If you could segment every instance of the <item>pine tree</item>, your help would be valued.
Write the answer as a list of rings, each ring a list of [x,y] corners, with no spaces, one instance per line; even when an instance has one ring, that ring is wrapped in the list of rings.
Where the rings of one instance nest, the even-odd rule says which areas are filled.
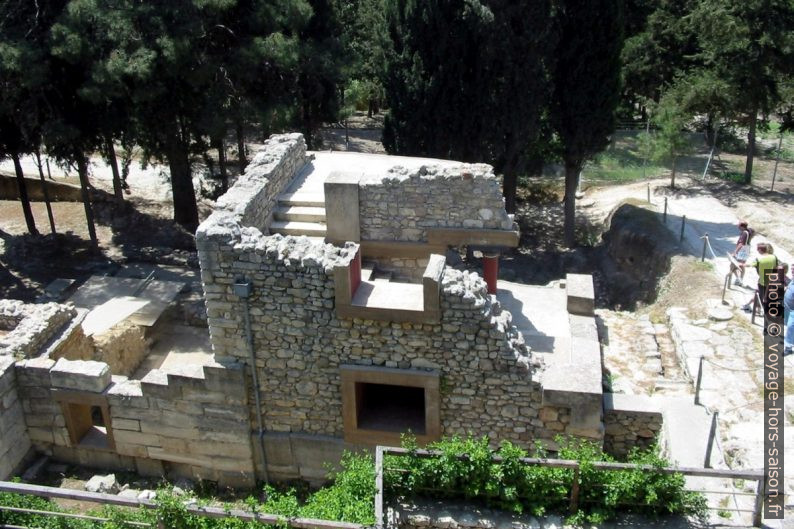
[[[789,0],[750,0],[739,2],[728,0],[701,0],[692,17],[698,21],[699,39],[702,61],[715,77],[723,81],[730,89],[730,111],[748,127],[746,163],[744,177],[745,184],[751,182],[756,142],[756,128],[759,116],[771,113],[781,102],[781,83],[794,72],[794,3]]]

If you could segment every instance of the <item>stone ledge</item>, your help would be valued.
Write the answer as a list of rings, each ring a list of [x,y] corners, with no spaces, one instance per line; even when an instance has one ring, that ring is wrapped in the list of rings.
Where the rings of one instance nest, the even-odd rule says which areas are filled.
[[[72,361],[61,358],[55,364],[50,371],[50,376],[52,387],[101,393],[111,384],[111,373],[108,365],[103,362],[76,360]]]
[[[635,395],[608,393],[604,393],[603,398],[605,414],[610,413],[620,413],[625,412],[635,414],[643,413],[644,414],[657,414],[661,416],[663,410],[653,398],[642,395]]]

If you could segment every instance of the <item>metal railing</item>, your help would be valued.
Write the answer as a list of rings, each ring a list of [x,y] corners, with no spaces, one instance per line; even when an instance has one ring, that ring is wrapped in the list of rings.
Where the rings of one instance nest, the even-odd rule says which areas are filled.
[[[234,518],[246,521],[254,521],[262,524],[300,529],[364,529],[364,524],[331,521],[307,518],[290,518],[277,515],[233,509],[192,505],[187,505],[185,509],[188,514],[201,517],[218,518]],[[158,509],[157,503],[150,500],[123,497],[115,495],[3,481],[0,481],[0,492],[12,493],[42,497],[50,499],[61,499],[132,508]],[[106,522],[107,518],[64,512],[50,511],[4,506],[0,504],[0,510],[14,512],[83,519],[89,521]],[[166,528],[162,523],[151,524],[130,521],[126,523],[132,527],[149,527]]]
[[[627,471],[640,470],[663,474],[680,474],[684,476],[753,481],[757,483],[755,492],[742,492],[684,489],[688,492],[723,494],[727,496],[755,496],[754,509],[729,508],[718,506],[707,506],[708,510],[734,512],[751,512],[753,526],[760,526],[762,519],[762,506],[765,493],[764,486],[764,473],[760,471],[748,471],[685,467],[659,467],[626,463],[604,462],[587,463],[593,468],[600,471]],[[376,450],[375,466],[376,478],[375,514],[375,527],[381,529],[384,525],[384,455],[406,456],[410,455],[421,458],[433,458],[443,455],[441,451],[421,450],[410,450],[402,448],[378,446]],[[521,458],[521,463],[551,468],[565,468],[573,471],[568,503],[569,512],[577,512],[580,502],[580,465],[579,461],[547,458]],[[502,459],[498,456],[493,456],[492,461],[497,462]],[[466,459],[468,455],[462,454],[457,458]]]

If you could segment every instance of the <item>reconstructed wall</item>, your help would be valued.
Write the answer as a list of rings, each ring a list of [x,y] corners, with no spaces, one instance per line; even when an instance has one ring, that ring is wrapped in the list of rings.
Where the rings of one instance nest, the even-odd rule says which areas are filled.
[[[214,216],[230,216],[245,226],[253,226],[265,231],[269,223],[276,200],[300,169],[312,159],[306,153],[306,145],[302,134],[272,135],[265,143],[264,147],[254,158],[232,188],[217,200]]]
[[[239,366],[228,369],[218,366],[190,366],[180,374],[152,370],[140,381],[127,381],[114,385],[107,392],[117,453],[131,457],[165,462],[170,473],[197,479],[209,479],[225,486],[249,487],[255,484],[245,379]],[[149,468],[157,473],[157,466],[148,461]]]
[[[107,363],[112,373],[118,375],[131,376],[149,353],[149,342],[146,338],[144,328],[126,321],[116,325],[102,334],[92,336],[96,349],[91,359]]]
[[[31,443],[27,434],[21,402],[18,397],[14,367],[14,360],[9,356],[0,356],[0,480],[6,480],[16,471],[31,449]]]
[[[660,440],[659,436],[662,430],[663,418],[661,410],[650,398],[638,395],[610,394],[604,394],[604,420],[605,426],[604,451],[619,457],[624,457],[632,448],[647,449]]]
[[[142,381],[131,381],[123,377],[112,377],[107,364],[91,361],[52,360],[46,357],[17,362],[18,388],[29,436],[37,451],[64,461],[100,468],[135,470],[146,475],[166,474],[217,481],[224,486],[253,486],[253,465],[245,381],[239,368],[225,369],[221,365],[189,368],[182,374],[168,374],[154,369]],[[106,405],[109,415],[111,445],[105,448],[89,447],[71,440],[62,403],[64,399],[79,404]]]
[[[513,230],[513,222],[506,213],[501,190],[501,179],[494,175],[492,167],[484,164],[462,164],[453,166],[429,166],[411,170],[396,166],[386,176],[363,178],[359,184],[359,207],[361,240],[427,241],[427,228],[451,228]]]
[[[265,409],[263,413],[266,431],[303,433],[339,437],[343,435],[340,365],[354,365],[437,370],[441,375],[441,434],[489,433],[494,439],[509,439],[527,444],[537,438],[548,438],[565,429],[567,413],[552,407],[541,410],[540,388],[533,375],[530,356],[519,333],[510,324],[511,316],[486,294],[485,282],[476,275],[447,268],[443,276],[441,300],[442,315],[441,324],[418,324],[338,318],[334,309],[333,266],[350,263],[358,247],[353,244],[340,248],[295,237],[265,236],[250,228],[224,233],[214,227],[203,226],[197,235],[213,346],[216,357],[248,363],[242,300],[233,293],[232,285],[237,278],[253,281],[250,316]]]

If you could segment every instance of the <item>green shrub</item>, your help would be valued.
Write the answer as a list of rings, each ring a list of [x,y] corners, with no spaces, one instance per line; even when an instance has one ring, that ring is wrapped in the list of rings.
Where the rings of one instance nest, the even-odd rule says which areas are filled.
[[[488,437],[463,439],[454,437],[431,444],[428,448],[440,451],[442,455],[432,458],[422,458],[415,455],[416,444],[413,439],[405,439],[403,444],[411,453],[407,456],[388,456],[385,461],[387,493],[392,496],[405,497],[427,496],[476,500],[490,507],[540,515],[547,511],[563,512],[568,509],[574,470],[526,464],[520,460],[528,455],[525,451],[508,442],[503,442],[497,451],[490,450]],[[684,491],[684,476],[640,471],[598,471],[592,464],[597,461],[614,461],[593,443],[560,439],[560,458],[580,461],[580,496],[579,511],[571,520],[597,522],[613,518],[618,512],[632,512],[654,515],[669,513],[704,516],[705,500],[701,495]],[[643,452],[631,452],[629,461],[661,468],[669,464],[653,451]],[[548,454],[537,448],[532,457],[544,458]],[[468,454],[468,458],[460,458],[459,454]]]

